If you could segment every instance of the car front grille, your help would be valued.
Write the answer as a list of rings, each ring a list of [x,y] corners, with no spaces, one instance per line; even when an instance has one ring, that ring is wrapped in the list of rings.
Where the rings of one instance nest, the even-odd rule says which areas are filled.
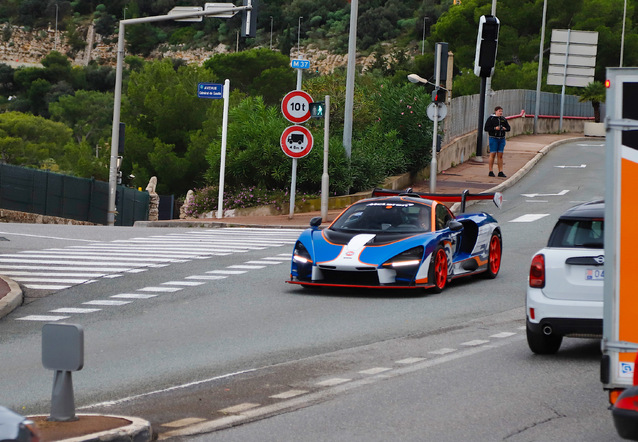
[[[324,279],[318,282],[332,284],[357,285],[378,286],[380,285],[377,273],[376,271],[341,271],[322,268]]]

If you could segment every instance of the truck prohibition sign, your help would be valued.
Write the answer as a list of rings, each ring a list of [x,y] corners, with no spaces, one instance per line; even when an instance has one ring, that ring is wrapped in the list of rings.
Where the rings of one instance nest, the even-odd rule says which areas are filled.
[[[283,132],[280,140],[281,148],[286,155],[292,158],[301,158],[309,154],[313,146],[313,139],[312,135],[308,129],[302,126],[288,126]]]

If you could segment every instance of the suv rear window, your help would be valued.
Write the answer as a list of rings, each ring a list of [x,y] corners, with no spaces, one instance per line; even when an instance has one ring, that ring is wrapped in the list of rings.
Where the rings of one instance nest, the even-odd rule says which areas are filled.
[[[555,226],[548,243],[548,247],[579,248],[577,247],[603,249],[604,247],[604,220],[573,220],[559,220]]]

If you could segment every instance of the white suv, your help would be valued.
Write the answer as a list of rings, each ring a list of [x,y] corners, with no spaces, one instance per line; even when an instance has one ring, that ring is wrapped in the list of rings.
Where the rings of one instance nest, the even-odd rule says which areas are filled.
[[[526,304],[526,328],[528,345],[533,352],[539,354],[552,354],[557,352],[562,342],[563,336],[597,338],[602,337],[604,259],[604,201],[595,201],[573,207],[560,216],[550,236],[547,246],[536,253],[532,258],[527,289]]]

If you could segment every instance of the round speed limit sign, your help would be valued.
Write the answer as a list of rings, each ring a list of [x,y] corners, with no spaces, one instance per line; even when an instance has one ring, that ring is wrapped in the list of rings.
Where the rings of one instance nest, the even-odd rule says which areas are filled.
[[[297,124],[305,122],[311,118],[310,109],[310,105],[313,101],[312,97],[306,92],[299,90],[289,92],[283,99],[281,106],[284,117],[291,122]]]

